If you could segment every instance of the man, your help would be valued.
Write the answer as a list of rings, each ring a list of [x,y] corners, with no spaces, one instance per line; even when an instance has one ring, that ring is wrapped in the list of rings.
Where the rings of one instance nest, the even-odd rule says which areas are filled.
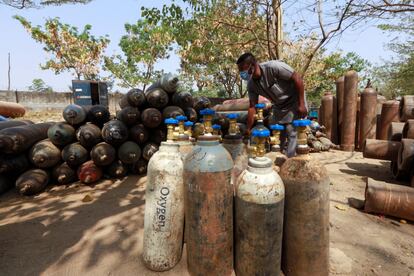
[[[258,102],[259,95],[263,96],[271,101],[273,105],[273,122],[281,124],[285,126],[285,130],[281,135],[281,148],[285,149],[285,143],[289,140],[286,156],[290,157],[294,156],[296,152],[296,132],[294,128],[291,124],[293,120],[306,117],[307,111],[303,80],[300,75],[293,70],[290,66],[283,62],[278,60],[273,60],[259,64],[251,53],[245,53],[238,58],[237,63],[241,78],[248,82],[247,86],[250,103],[248,115],[247,125],[249,132],[254,123],[255,106]]]

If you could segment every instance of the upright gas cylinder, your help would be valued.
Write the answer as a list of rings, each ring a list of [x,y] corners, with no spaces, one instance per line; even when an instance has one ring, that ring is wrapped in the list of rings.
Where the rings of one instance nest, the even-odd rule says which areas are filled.
[[[240,174],[246,169],[248,161],[248,156],[246,147],[242,140],[243,136],[240,133],[237,121],[238,114],[232,113],[227,115],[227,119],[229,120],[229,129],[228,134],[224,136],[223,143],[223,147],[227,149],[227,151],[231,154],[234,164],[232,172],[232,183],[235,188],[236,181]]]
[[[275,165],[274,169],[278,172],[280,171],[280,167],[284,164],[288,157],[281,152],[280,143],[281,143],[280,138],[280,132],[284,130],[284,126],[283,125],[275,124],[276,125],[271,125],[270,128],[272,131],[272,136],[269,138],[271,146],[271,152],[267,153],[266,156],[267,157],[271,159],[273,164]]]
[[[256,140],[257,150],[256,158],[250,158],[247,169],[243,171],[238,179],[235,203],[235,270],[237,275],[280,275],[283,225],[284,203],[285,192],[283,183],[281,177],[273,170],[273,163],[271,159],[264,156],[265,152],[265,144],[270,134],[269,130],[261,129],[252,130],[252,138]]]
[[[190,138],[185,132],[185,128],[184,124],[188,117],[180,115],[180,116],[175,117],[178,122],[178,128],[177,128],[175,133],[174,134],[174,140],[176,140],[179,145],[180,149],[179,150],[183,159],[184,160],[187,154],[191,152],[193,147],[193,145],[191,141],[190,142]]]
[[[231,183],[231,173],[233,166],[233,162],[231,156],[223,147],[220,143],[218,136],[211,135],[211,125],[206,124],[208,133],[199,137],[196,145],[191,153],[187,155],[184,165],[184,169],[186,208],[185,214],[188,233],[187,238],[187,262],[189,271],[191,275],[230,275],[233,270],[233,190]],[[203,115],[210,116],[210,111]]]
[[[144,236],[143,259],[145,264],[149,269],[157,271],[165,271],[174,267],[180,260],[182,253],[182,245],[184,221],[184,195],[183,172],[183,162],[179,153],[179,145],[173,141],[174,126],[179,122],[174,119],[166,119],[165,123],[168,127],[167,142],[162,142],[158,152],[153,155],[148,165],[145,214],[144,227]]]
[[[282,268],[285,275],[316,275],[321,276],[329,274],[329,187],[330,181],[325,167],[317,160],[312,158],[309,154],[309,148],[307,145],[307,138],[306,129],[310,122],[309,120],[297,120],[292,123],[298,129],[298,137],[297,156],[288,159],[281,168],[280,175],[285,186],[286,195],[285,198],[285,206]]]

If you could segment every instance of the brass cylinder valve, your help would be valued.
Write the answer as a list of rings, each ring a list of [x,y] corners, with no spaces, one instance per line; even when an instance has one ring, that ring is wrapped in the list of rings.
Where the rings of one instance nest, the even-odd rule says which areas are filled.
[[[254,129],[251,135],[253,139],[254,142],[255,140],[255,145],[253,148],[253,152],[254,150],[253,156],[258,157],[262,157],[266,154],[266,150],[265,145],[268,140],[270,135],[270,131],[266,129]]]
[[[176,128],[175,137],[176,135],[175,139],[181,141],[188,140],[189,138],[189,137],[185,132],[184,124],[187,119],[187,117],[182,115],[178,115],[180,116],[176,116],[176,120],[178,121],[178,127]]]
[[[192,128],[194,124],[194,123],[190,121],[188,121],[184,122],[185,133],[184,131],[184,133],[188,135],[191,139],[192,135]]]
[[[305,154],[309,153],[309,148],[307,142],[307,128],[311,123],[311,121],[307,119],[303,119],[299,120],[295,120],[293,121],[293,125],[297,130],[297,148],[296,150],[298,154]]]
[[[227,117],[229,121],[229,127],[228,134],[231,135],[236,135],[240,134],[239,125],[238,127],[237,120],[238,114],[234,113],[230,113],[232,114],[228,114]]]
[[[168,118],[167,120],[166,118],[164,122],[167,126],[167,142],[173,142],[174,140],[174,129],[178,122],[177,120],[172,118]]]
[[[255,117],[256,121],[263,121],[264,119],[263,110],[264,112],[265,104],[261,103],[255,105],[256,111]]]
[[[272,146],[272,151],[276,152],[281,150],[280,145],[281,141],[280,140],[280,132],[284,130],[284,126],[283,125],[275,124],[276,125],[271,125],[270,128],[272,131],[272,135],[269,139]]]
[[[212,134],[213,131],[212,126],[212,122],[213,116],[215,113],[215,111],[211,109],[204,109],[200,111],[200,115],[204,116],[203,117],[204,131],[204,135],[208,134]]]
[[[221,126],[217,124],[213,124],[215,125],[212,125],[213,133],[213,135],[221,136]]]

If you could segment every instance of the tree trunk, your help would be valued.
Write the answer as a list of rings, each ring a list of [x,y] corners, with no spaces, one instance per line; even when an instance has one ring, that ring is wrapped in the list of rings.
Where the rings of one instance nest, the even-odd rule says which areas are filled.
[[[281,45],[283,40],[282,15],[282,6],[281,0],[272,0],[272,6],[270,11],[269,12],[271,13],[270,18],[271,19],[270,26],[271,27],[269,31],[271,32],[269,37],[273,40],[276,46],[274,52],[271,48],[269,55],[272,59],[280,59],[281,57]]]

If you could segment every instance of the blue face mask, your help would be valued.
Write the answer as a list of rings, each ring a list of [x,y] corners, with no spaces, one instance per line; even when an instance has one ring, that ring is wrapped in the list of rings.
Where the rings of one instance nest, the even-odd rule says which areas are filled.
[[[241,71],[240,73],[240,77],[241,79],[246,81],[250,80],[250,76],[251,76],[248,72],[248,70],[244,71]]]

